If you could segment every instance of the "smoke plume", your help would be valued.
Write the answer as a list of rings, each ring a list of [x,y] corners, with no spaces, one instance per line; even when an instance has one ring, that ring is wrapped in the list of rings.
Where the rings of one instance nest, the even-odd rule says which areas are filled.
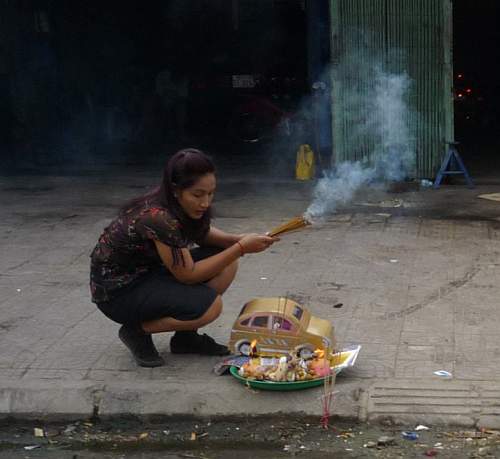
[[[315,187],[313,201],[305,213],[306,218],[314,220],[335,212],[339,204],[347,204],[359,189],[366,186],[405,179],[413,173],[415,153],[414,138],[409,128],[410,111],[407,100],[411,82],[406,73],[393,73],[384,71],[379,62],[368,62],[355,55],[351,55],[344,63],[338,71],[344,84],[340,89],[344,100],[342,115],[351,129],[347,134],[344,143],[347,153],[363,151],[362,158],[356,161],[346,161],[338,163],[333,169],[326,171]]]

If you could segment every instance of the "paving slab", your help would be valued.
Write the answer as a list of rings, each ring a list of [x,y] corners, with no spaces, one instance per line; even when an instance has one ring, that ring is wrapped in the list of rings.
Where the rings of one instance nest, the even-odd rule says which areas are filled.
[[[220,341],[227,341],[232,324],[244,302],[259,296],[290,296],[334,323],[340,347],[361,343],[362,347],[356,366],[337,377],[333,414],[365,420],[379,420],[389,417],[398,422],[411,421],[490,426],[499,424],[500,368],[500,313],[498,308],[500,268],[500,205],[475,198],[476,194],[497,191],[491,184],[473,192],[459,187],[391,195],[369,192],[314,227],[286,236],[268,252],[243,257],[235,283],[224,296],[224,313],[206,331]],[[67,177],[0,177],[0,204],[3,215],[0,230],[0,416],[78,416],[132,414],[237,415],[283,413],[321,415],[322,388],[286,393],[252,391],[229,376],[216,377],[211,371],[218,358],[171,355],[169,351],[169,334],[156,335],[154,340],[168,364],[158,369],[138,368],[117,337],[118,326],[104,317],[90,301],[88,289],[89,255],[99,235],[121,203],[156,184],[158,173],[152,170],[134,174],[129,171]],[[231,232],[266,231],[290,217],[301,214],[309,204],[312,185],[286,180],[256,179],[234,173],[219,184],[216,225]],[[444,380],[433,374],[438,370],[449,370],[453,378]],[[388,205],[396,199],[405,204],[396,208]],[[453,213],[454,204],[462,202],[459,213]]]

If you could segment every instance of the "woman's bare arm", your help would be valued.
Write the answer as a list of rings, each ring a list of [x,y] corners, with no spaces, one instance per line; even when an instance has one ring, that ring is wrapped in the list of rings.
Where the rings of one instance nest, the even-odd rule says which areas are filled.
[[[264,235],[252,234],[246,234],[241,239],[217,254],[195,263],[192,258],[189,250],[185,248],[181,249],[184,262],[179,263],[174,265],[174,260],[171,247],[157,240],[154,240],[158,253],[164,264],[178,281],[188,284],[193,284],[207,281],[215,276],[245,253],[257,253],[265,250],[278,240],[278,239]]]
[[[171,248],[159,241],[154,240],[158,252],[164,264],[174,276],[179,281],[186,284],[193,284],[207,281],[215,276],[230,264],[239,258],[242,254],[241,249],[238,245],[234,245],[215,255],[195,263],[192,258],[189,250],[185,248],[181,249],[184,261],[175,265]]]

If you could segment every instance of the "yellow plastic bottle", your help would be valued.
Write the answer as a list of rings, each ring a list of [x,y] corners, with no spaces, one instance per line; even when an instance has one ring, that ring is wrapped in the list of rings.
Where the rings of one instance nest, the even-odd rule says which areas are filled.
[[[314,178],[315,172],[315,163],[314,152],[308,144],[301,144],[297,152],[296,167],[296,180],[310,180]]]

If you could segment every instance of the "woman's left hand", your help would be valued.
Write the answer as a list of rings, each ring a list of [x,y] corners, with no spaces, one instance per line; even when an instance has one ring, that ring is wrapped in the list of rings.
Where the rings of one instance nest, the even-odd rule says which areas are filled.
[[[246,235],[237,243],[241,246],[242,254],[247,253],[258,253],[263,251],[267,249],[275,242],[275,238],[266,235],[251,233]]]
[[[271,245],[275,242],[279,242],[281,240],[280,238],[275,236],[271,236],[272,240],[273,241],[268,244],[269,246]],[[238,235],[239,241],[245,237],[246,236],[253,233],[242,233]],[[269,232],[267,232],[263,235],[269,237]]]

